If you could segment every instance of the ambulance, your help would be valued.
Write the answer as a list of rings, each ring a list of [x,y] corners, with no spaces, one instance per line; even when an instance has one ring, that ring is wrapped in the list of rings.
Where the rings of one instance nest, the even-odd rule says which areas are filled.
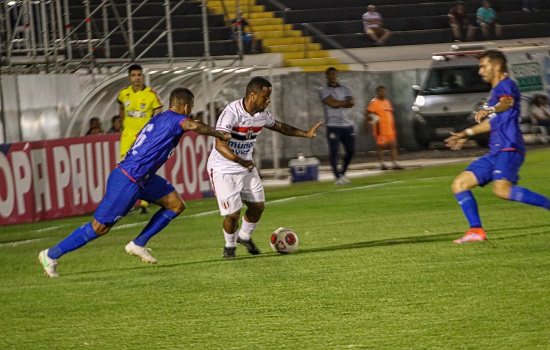
[[[421,85],[414,85],[416,98],[412,108],[414,113],[413,120],[415,138],[420,148],[428,148],[431,141],[441,141],[450,136],[450,132],[460,131],[475,124],[475,112],[485,106],[490,95],[491,85],[483,81],[478,73],[479,56],[485,51],[491,49],[497,49],[503,52],[507,58],[508,64],[508,74],[518,85],[522,96],[521,115],[523,121],[529,120],[529,102],[534,94],[544,94],[550,97],[550,47],[546,45],[529,44],[510,47],[498,47],[493,43],[452,45],[449,52],[433,53],[430,67]],[[475,139],[480,146],[487,146],[489,133],[482,135],[478,135]]]

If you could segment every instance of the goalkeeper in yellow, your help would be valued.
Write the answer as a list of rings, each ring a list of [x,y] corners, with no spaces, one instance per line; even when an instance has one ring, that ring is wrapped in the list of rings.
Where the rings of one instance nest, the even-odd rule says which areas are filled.
[[[162,104],[156,92],[149,87],[145,86],[144,81],[143,69],[140,65],[134,64],[128,68],[128,75],[131,85],[119,92],[117,100],[119,104],[119,114],[122,121],[123,128],[121,133],[120,148],[120,159],[122,160],[136,139],[136,136],[142,128],[153,116],[162,111]],[[140,208],[140,212],[144,214],[148,212],[148,202],[141,201]]]

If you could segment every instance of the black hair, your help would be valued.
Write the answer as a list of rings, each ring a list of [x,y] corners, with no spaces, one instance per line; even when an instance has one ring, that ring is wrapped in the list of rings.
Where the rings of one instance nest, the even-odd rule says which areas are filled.
[[[189,89],[181,87],[180,87],[171,91],[169,99],[169,105],[172,107],[179,104],[183,105],[186,104],[190,104],[194,99],[194,95]]]
[[[128,71],[129,76],[133,70],[138,70],[143,71],[143,69],[141,65],[137,64],[133,64],[129,66]]]
[[[480,60],[481,59],[486,57],[492,64],[497,63],[501,64],[501,72],[506,73],[507,71],[507,60],[505,56],[501,51],[497,50],[487,50],[480,56]]]
[[[325,75],[327,75],[331,72],[333,71],[337,72],[337,69],[334,67],[328,67],[325,71]]]
[[[381,89],[385,89],[385,86],[379,85],[381,86],[377,86],[375,90],[375,91],[379,91]]]
[[[114,115],[111,119],[111,123],[114,123],[116,119],[120,119],[120,116],[118,115]]]
[[[272,84],[265,78],[260,76],[256,76],[251,79],[247,85],[246,90],[246,95],[248,95],[252,93],[258,93],[262,91],[264,87],[271,88]]]

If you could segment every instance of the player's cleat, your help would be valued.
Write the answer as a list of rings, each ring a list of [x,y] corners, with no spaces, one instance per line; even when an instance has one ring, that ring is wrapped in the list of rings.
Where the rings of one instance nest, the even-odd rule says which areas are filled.
[[[389,166],[388,168],[385,164],[382,163],[380,166],[380,170],[389,170]]]
[[[137,245],[132,241],[125,246],[125,250],[128,254],[133,255],[134,255],[140,258],[144,261],[148,263],[154,264],[158,262],[157,259],[156,259],[149,254],[149,248],[143,247]]]
[[[236,248],[237,247],[224,247],[224,249],[223,258],[227,258],[225,259],[231,258],[235,258],[236,256],[236,252],[235,254]]]
[[[404,169],[404,167],[397,163],[394,163],[391,169],[394,170],[400,170]]]
[[[486,234],[483,228],[472,228],[467,231],[466,232],[464,236],[458,239],[452,241],[455,243],[459,243],[457,244],[471,242],[483,241],[487,240]]]
[[[237,243],[239,243],[245,246],[250,254],[255,255],[261,254],[261,253],[257,247],[252,240],[253,239],[246,240],[242,239],[239,237],[237,237]]]
[[[47,255],[49,250],[50,249],[45,249],[39,253],[38,259],[44,270],[45,275],[50,278],[59,277],[59,276],[56,271],[57,269],[57,260],[52,259]]]
[[[140,214],[145,214],[149,213],[149,208],[146,206],[141,206],[140,209]]]
[[[347,176],[343,174],[342,174],[339,179],[343,184],[348,184],[352,182],[347,178]]]

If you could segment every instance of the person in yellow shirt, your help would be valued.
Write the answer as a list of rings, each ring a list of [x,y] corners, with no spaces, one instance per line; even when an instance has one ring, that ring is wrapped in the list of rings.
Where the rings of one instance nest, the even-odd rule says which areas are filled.
[[[144,81],[143,68],[137,64],[133,64],[128,69],[128,75],[131,85],[121,90],[118,96],[117,100],[119,104],[119,113],[122,123],[123,128],[121,133],[120,150],[120,159],[122,160],[136,139],[136,136],[142,128],[153,116],[162,111],[162,104],[156,92],[149,87],[145,86]],[[140,212],[144,214],[148,212],[148,202],[141,201],[140,208]]]
[[[385,147],[390,147],[390,156],[393,163],[392,170],[403,169],[403,167],[397,163],[397,147],[396,132],[393,113],[393,108],[391,102],[385,98],[386,94],[385,86],[378,86],[375,91],[376,97],[371,100],[366,110],[365,117],[366,118],[365,123],[367,134],[369,133],[371,126],[377,145],[377,153],[381,171],[391,169],[383,163],[383,151]]]

